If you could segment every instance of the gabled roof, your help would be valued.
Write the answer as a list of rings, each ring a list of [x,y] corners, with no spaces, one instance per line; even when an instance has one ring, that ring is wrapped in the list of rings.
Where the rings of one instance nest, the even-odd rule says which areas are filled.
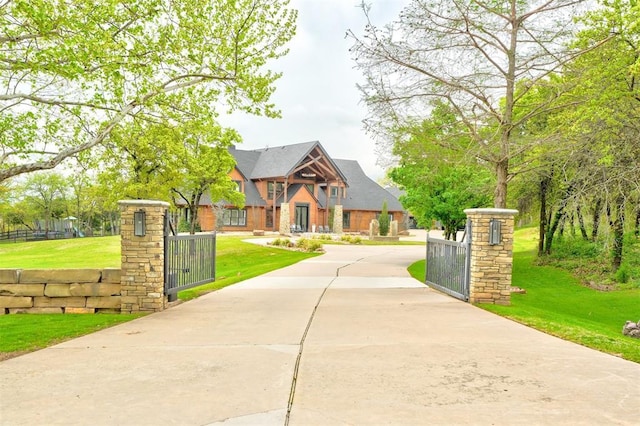
[[[301,184],[293,184],[288,186],[287,190],[287,194],[289,201],[293,200],[296,194],[303,188],[317,201],[316,197],[312,194],[306,189],[305,185]],[[281,193],[278,197],[276,201],[278,204],[284,201],[284,193]]]
[[[244,176],[245,180],[250,180],[254,168],[261,154],[257,151],[252,151],[238,150],[234,147],[229,149],[230,154],[235,158],[236,162],[236,167],[239,172]]]
[[[346,181],[345,177],[337,166],[318,141],[308,142],[271,148],[267,148],[253,151],[260,154],[250,174],[250,179],[264,179],[290,176],[304,165],[307,158],[315,149],[322,154],[323,159],[328,165],[323,166],[333,168],[342,181]]]
[[[380,211],[382,208],[382,203],[387,200],[387,206],[389,211],[404,211],[404,208],[395,196],[383,188],[365,174],[358,162],[354,160],[342,160],[336,159],[335,162],[346,177],[349,183],[349,187],[346,197],[339,199],[342,205],[344,210],[359,210]],[[319,201],[326,206],[326,194],[327,188],[323,191],[319,191]],[[331,199],[331,204],[335,203],[334,199]]]

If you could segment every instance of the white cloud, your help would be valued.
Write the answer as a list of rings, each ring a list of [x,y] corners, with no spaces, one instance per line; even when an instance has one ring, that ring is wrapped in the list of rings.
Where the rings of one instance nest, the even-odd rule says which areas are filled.
[[[374,179],[382,177],[384,172],[376,163],[374,141],[363,131],[361,121],[366,115],[366,109],[360,102],[360,95],[355,85],[361,78],[360,73],[352,68],[354,64],[348,50],[352,42],[344,36],[349,28],[359,35],[363,31],[366,21],[358,0],[292,0],[291,6],[299,10],[297,33],[290,45],[290,51],[288,55],[274,63],[272,69],[284,72],[283,76],[277,83],[277,89],[272,99],[282,113],[282,118],[277,120],[238,114],[228,117],[222,117],[224,124],[235,128],[242,134],[244,141],[239,149],[252,149],[319,140],[331,156],[337,158],[358,160],[367,174]],[[372,6],[371,15],[378,25],[394,20],[408,0],[367,0]]]

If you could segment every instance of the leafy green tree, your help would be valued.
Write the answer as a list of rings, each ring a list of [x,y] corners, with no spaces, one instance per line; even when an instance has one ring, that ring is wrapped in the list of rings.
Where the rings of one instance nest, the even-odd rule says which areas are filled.
[[[628,203],[635,199],[640,192],[639,180],[640,172],[640,148],[637,142],[640,137],[640,70],[639,66],[640,38],[640,9],[635,2],[614,0],[603,1],[601,7],[586,14],[583,19],[584,30],[579,33],[576,42],[579,48],[589,51],[567,65],[564,71],[565,77],[575,89],[565,95],[578,101],[575,108],[560,111],[555,117],[555,126],[565,139],[575,141],[575,156],[581,160],[576,169],[578,178],[572,184],[578,183],[581,189],[572,191],[583,197],[586,192],[597,199],[597,206],[605,206],[612,235],[612,268],[614,272],[621,266],[624,249],[624,236]],[[599,222],[594,217],[594,231]]]
[[[173,194],[185,201],[189,210],[190,232],[194,233],[199,225],[198,214],[201,198],[207,191],[213,204],[224,200],[225,204],[243,208],[245,201],[244,194],[238,191],[236,183],[230,178],[229,174],[236,164],[235,160],[228,150],[231,145],[240,141],[240,135],[233,130],[213,125],[199,125],[195,122],[188,124],[181,133],[182,144],[179,155],[173,159],[181,176],[171,189]]]
[[[459,134],[447,133],[454,139],[442,138],[436,143],[454,150],[459,148],[460,135],[464,136],[466,155],[490,166],[495,174],[494,207],[507,207],[507,183],[521,170],[517,161],[522,152],[534,148],[539,141],[522,137],[516,130],[523,122],[550,109],[548,104],[526,105],[524,100],[530,88],[576,56],[580,52],[567,49],[568,38],[574,34],[573,16],[581,0],[551,0],[543,2],[515,0],[503,1],[474,1],[466,0],[432,1],[414,0],[402,11],[398,20],[379,29],[369,22],[362,38],[350,31],[354,44],[352,50],[357,66],[363,73],[366,81],[361,85],[362,97],[371,112],[364,126],[384,143],[396,144],[399,139],[412,137],[407,131],[428,118],[438,103],[445,104],[457,118]],[[518,108],[527,112],[518,116],[515,112]],[[383,145],[387,157],[390,149]]]
[[[387,236],[389,231],[390,223],[390,218],[388,212],[387,200],[383,202],[381,213],[379,217],[379,234],[382,236]]]
[[[0,5],[0,83],[2,87],[0,123],[0,182],[23,173],[54,168],[63,161],[102,143],[121,125],[134,122],[170,123],[188,121],[190,111],[195,104],[215,115],[222,111],[240,110],[255,114],[276,117],[278,112],[269,100],[280,74],[267,69],[268,62],[287,54],[286,45],[295,33],[296,11],[288,8],[289,0],[131,0],[77,0],[70,2],[59,0],[14,0]]]
[[[491,177],[486,169],[479,167],[458,166],[442,167],[431,171],[420,164],[413,164],[394,168],[391,173],[393,180],[405,188],[406,194],[399,198],[404,207],[413,213],[418,224],[428,229],[432,227],[432,223],[435,219],[443,225],[445,238],[456,240],[457,230],[463,228],[466,222],[466,217],[464,210],[470,208],[485,207],[491,203],[490,191]]]
[[[23,191],[25,194],[25,201],[33,207],[33,210],[39,214],[39,219],[44,219],[45,235],[47,239],[53,219],[59,219],[67,212],[66,197],[68,188],[66,179],[60,174],[49,172],[31,174],[26,180],[23,186]]]

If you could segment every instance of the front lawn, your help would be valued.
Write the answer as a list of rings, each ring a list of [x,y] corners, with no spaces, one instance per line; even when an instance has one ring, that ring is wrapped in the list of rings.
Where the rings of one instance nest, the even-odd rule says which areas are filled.
[[[0,315],[0,360],[15,356],[134,319],[141,315],[110,314],[56,315]],[[120,237],[85,238],[69,240],[55,240],[0,245],[0,268],[17,268],[21,269],[40,268],[92,268],[119,267],[120,259]],[[217,240],[216,281],[208,284],[183,291],[178,294],[180,300],[188,300],[238,282],[290,265],[319,254],[285,250],[278,248],[261,246],[241,241],[244,237],[219,235]]]
[[[603,292],[584,286],[567,271],[551,266],[535,266],[536,252],[535,229],[516,230],[514,249],[513,278],[512,285],[527,290],[526,294],[512,294],[511,306],[505,306],[482,304],[479,307],[564,339],[636,362],[640,362],[640,339],[635,339],[622,335],[622,328],[626,320],[636,321],[640,320],[640,289],[631,289]],[[409,272],[417,279],[424,283],[424,260],[411,266]]]

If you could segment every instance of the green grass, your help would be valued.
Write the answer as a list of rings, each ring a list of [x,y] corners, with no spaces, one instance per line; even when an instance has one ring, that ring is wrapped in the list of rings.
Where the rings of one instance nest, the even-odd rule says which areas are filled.
[[[229,236],[217,238],[216,281],[205,285],[182,291],[177,296],[182,300],[189,300],[201,295],[280,268],[294,264],[302,260],[320,255],[320,253],[311,253],[287,250],[281,248],[260,246],[255,244],[243,242],[242,239],[247,237]]]
[[[108,237],[98,237],[40,241],[5,244],[0,245],[0,268],[40,269],[86,268],[93,268],[120,267],[120,236],[110,236]]]
[[[43,348],[72,338],[77,337],[138,318],[141,314],[134,315],[128,314],[97,314],[93,315],[81,314],[43,314],[41,315],[6,315],[0,316],[0,360],[23,353]]]
[[[134,319],[141,315],[109,314],[81,315],[52,315],[35,314],[31,315],[0,315],[0,360],[34,350]],[[88,268],[119,267],[120,257],[120,238],[116,237],[108,237],[31,242],[0,246],[0,268]],[[301,260],[319,255],[318,253],[308,253],[261,246],[241,241],[245,237],[227,236],[219,236],[217,242],[217,278],[215,282],[183,291],[178,294],[180,300],[189,300],[204,294],[227,286],[295,263]]]
[[[640,340],[621,335],[622,328],[626,320],[639,321],[640,290],[632,289],[603,292],[584,286],[567,271],[551,266],[539,266],[535,265],[536,253],[535,229],[524,229],[516,231],[514,249],[513,278],[512,285],[525,289],[527,294],[512,294],[511,306],[485,305],[478,305],[479,307],[561,338],[636,362],[640,362]],[[410,266],[409,271],[415,278],[424,281],[424,260]]]

